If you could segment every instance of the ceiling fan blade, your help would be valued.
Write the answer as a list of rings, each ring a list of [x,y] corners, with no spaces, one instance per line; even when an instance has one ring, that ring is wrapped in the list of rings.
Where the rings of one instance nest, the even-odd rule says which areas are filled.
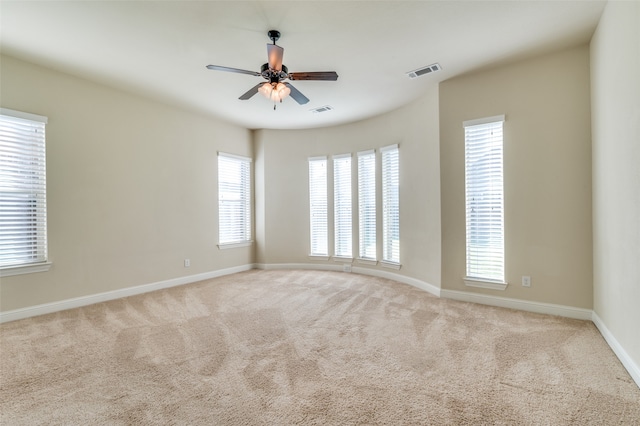
[[[281,71],[282,67],[283,54],[284,50],[283,48],[274,44],[267,44],[268,57],[268,61],[269,67],[274,70]]]
[[[283,83],[291,90],[290,95],[297,103],[301,105],[305,104],[309,102],[309,99],[299,91],[292,85],[289,83]]]
[[[241,100],[247,100],[254,96],[258,91],[258,89],[265,83],[261,82],[263,83],[260,83],[250,89],[241,96],[238,98]]]
[[[321,72],[292,72],[287,75],[290,80],[313,80],[332,81],[336,81],[338,78],[338,74],[334,71],[325,71]]]
[[[213,65],[209,65],[205,68],[207,68],[211,70],[223,71],[236,73],[245,74],[256,76],[262,75],[258,72],[240,69],[228,67]]]

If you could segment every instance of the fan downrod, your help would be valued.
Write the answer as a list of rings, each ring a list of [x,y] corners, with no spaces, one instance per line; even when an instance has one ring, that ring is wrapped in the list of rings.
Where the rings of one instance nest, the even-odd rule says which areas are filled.
[[[268,33],[268,38],[272,40],[274,45],[275,45],[277,40],[280,38],[281,34],[279,31],[275,30],[269,30]]]

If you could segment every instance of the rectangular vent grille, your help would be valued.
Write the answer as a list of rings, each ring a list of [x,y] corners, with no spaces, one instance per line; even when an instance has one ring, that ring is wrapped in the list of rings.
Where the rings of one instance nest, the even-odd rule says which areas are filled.
[[[441,70],[440,64],[436,63],[431,65],[418,69],[408,72],[407,75],[411,78],[416,78],[423,75],[435,72]]]
[[[324,105],[326,106],[323,106],[309,110],[313,113],[320,113],[330,111],[334,110],[332,109],[334,108],[328,105]]]

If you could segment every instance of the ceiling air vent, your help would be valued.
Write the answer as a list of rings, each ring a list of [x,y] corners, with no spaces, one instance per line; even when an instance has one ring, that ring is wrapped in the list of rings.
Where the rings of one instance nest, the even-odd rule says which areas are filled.
[[[324,106],[319,107],[309,110],[313,113],[320,113],[330,111],[334,110],[332,109],[334,108],[328,105],[326,105]]]
[[[416,78],[423,75],[435,72],[441,70],[440,64],[436,63],[431,65],[405,73],[410,77],[408,78]]]

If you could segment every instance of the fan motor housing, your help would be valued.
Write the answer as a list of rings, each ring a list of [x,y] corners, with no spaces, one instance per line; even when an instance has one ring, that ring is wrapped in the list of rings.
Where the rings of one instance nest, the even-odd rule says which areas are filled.
[[[281,71],[274,70],[269,68],[269,64],[266,63],[261,66],[261,73],[262,77],[268,80],[272,83],[277,83],[287,78],[288,76],[288,69],[283,63]]]

